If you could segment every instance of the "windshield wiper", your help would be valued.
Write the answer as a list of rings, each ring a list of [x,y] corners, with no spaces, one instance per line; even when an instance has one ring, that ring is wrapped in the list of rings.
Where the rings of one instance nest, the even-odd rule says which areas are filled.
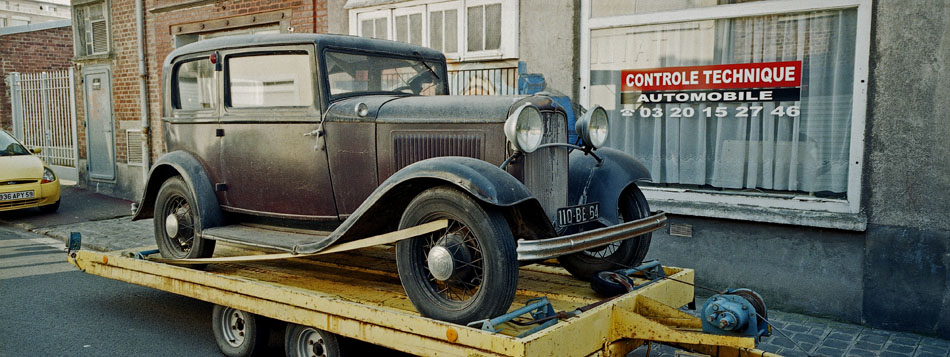
[[[413,51],[412,53],[418,57],[423,65],[427,68],[430,73],[432,73],[435,78],[441,80],[441,79],[437,73],[428,65],[424,57],[417,51]]]

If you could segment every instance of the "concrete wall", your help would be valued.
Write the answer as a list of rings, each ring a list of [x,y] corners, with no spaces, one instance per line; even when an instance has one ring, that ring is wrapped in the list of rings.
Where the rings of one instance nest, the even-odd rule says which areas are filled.
[[[580,6],[579,2],[568,0],[521,0],[519,10],[519,60],[526,62],[528,73],[539,73],[544,75],[548,91],[556,91],[576,99],[577,91],[576,84],[579,83],[579,58],[574,55],[580,51],[578,37]]]
[[[867,161],[871,165],[866,174],[869,226],[866,239],[864,318],[871,325],[892,329],[917,331],[950,337],[950,197],[950,100],[946,99],[950,90],[950,4],[940,0],[905,2],[875,1],[869,101],[869,131],[867,137]]]

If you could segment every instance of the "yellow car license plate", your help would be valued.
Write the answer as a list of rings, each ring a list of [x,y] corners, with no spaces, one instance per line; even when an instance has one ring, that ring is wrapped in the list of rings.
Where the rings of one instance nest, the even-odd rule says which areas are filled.
[[[4,193],[0,193],[0,201],[7,201],[25,199],[34,198],[34,193],[33,189],[28,191],[23,191]]]

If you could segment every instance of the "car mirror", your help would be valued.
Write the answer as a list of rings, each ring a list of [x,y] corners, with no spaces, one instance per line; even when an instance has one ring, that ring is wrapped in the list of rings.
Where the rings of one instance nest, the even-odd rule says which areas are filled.
[[[38,147],[36,147],[31,150],[31,152],[34,154],[40,154],[42,152],[42,148]]]

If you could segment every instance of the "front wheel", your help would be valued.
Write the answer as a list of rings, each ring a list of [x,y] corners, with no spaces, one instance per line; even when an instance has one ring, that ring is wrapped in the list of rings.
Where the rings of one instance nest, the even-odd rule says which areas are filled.
[[[578,279],[588,281],[598,272],[609,270],[616,270],[635,267],[641,264],[645,257],[650,245],[652,233],[647,233],[642,235],[622,241],[564,256],[557,258],[562,266]],[[620,222],[629,222],[649,216],[650,210],[647,202],[642,193],[635,185],[631,185],[621,193],[618,204]]]
[[[175,176],[164,182],[160,188],[156,197],[154,209],[154,226],[156,243],[163,258],[178,259],[205,258],[210,257],[213,253],[215,241],[200,238],[198,208],[190,190],[181,177]]]
[[[505,313],[513,301],[518,279],[518,265],[515,242],[503,214],[497,208],[483,207],[470,196],[450,187],[437,187],[423,192],[412,200],[405,211],[398,227],[402,229],[446,218],[449,223],[446,229],[398,242],[396,248],[398,272],[403,286],[411,302],[423,316],[449,322],[462,324],[477,320],[495,317]]]

